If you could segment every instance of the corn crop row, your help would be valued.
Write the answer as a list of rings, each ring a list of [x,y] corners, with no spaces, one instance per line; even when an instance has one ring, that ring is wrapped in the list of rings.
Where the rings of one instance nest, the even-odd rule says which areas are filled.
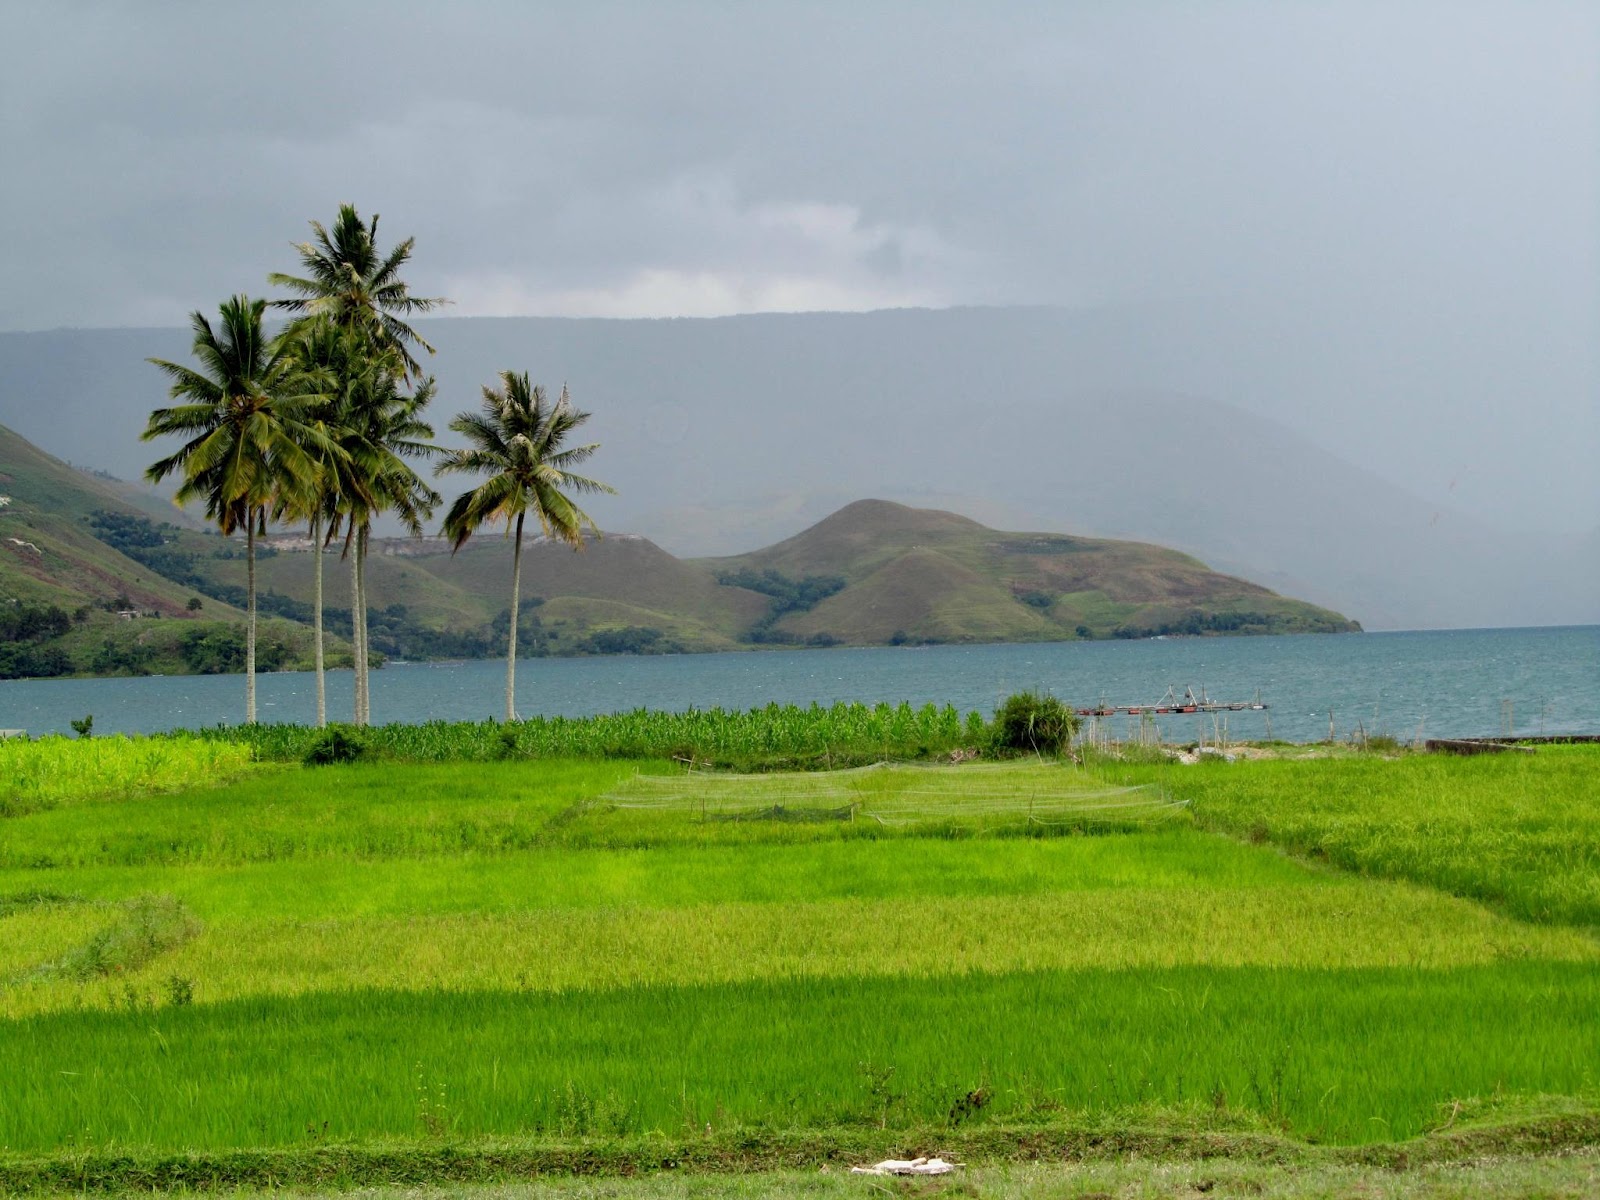
[[[645,710],[586,717],[539,717],[517,722],[436,722],[385,725],[359,732],[370,751],[406,761],[482,761],[509,757],[674,758],[724,762],[766,759],[832,765],[834,760],[921,758],[984,742],[987,729],[980,713],[961,714],[954,706],[839,703],[829,707],[772,704],[743,712],[716,709],[673,712]],[[313,727],[294,725],[216,727],[168,736],[247,746],[260,761],[300,760],[319,733]]]

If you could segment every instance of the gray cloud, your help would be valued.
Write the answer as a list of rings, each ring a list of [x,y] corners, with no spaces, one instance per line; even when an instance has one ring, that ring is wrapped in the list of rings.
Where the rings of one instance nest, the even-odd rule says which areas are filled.
[[[1287,421],[1344,455],[1430,495],[1512,522],[1542,520],[1575,530],[1600,522],[1595,463],[1600,456],[1600,10],[1588,3],[1275,4],[828,5],[12,4],[0,19],[8,63],[0,78],[0,217],[9,239],[0,270],[0,329],[172,323],[293,263],[289,244],[348,198],[418,241],[414,285],[456,299],[458,314],[699,315],[756,310],[1027,303],[1134,308],[1189,332],[1156,352],[1192,358],[1197,387]]]

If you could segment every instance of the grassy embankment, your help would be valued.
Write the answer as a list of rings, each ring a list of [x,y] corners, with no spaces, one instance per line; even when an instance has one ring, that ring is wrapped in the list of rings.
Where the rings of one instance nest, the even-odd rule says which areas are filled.
[[[765,1166],[941,1148],[979,1158],[1136,1150],[1303,1159],[1310,1141],[1347,1145],[1322,1163],[1399,1153],[1379,1146],[1444,1128],[1409,1157],[1445,1152],[1480,1120],[1544,1115],[1532,1138],[1595,1140],[1600,957],[1585,896],[1597,839],[1590,792],[1595,752],[1576,747],[1516,760],[1358,760],[1090,772],[1048,764],[899,768],[737,780],[688,776],[670,760],[262,768],[225,788],[59,800],[0,824],[0,1052],[14,1068],[0,1127],[10,1185],[194,1181],[209,1168],[222,1182],[482,1178],[541,1167]],[[1542,890],[1525,881],[1542,822],[1567,828],[1572,851],[1552,864]],[[1344,847],[1367,878],[1283,856],[1270,841]],[[1426,868],[1434,860],[1481,867],[1472,889]],[[1495,901],[1490,907],[1425,886],[1439,883]],[[1436,855],[1444,826],[1460,833],[1451,855]],[[1245,838],[1219,838],[1196,825],[1236,828]]]

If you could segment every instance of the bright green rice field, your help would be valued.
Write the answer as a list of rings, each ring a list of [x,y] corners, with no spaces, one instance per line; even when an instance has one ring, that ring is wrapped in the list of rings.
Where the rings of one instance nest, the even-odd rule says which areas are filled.
[[[1593,1118],[1600,1089],[1600,752],[1583,746],[1477,759],[1352,757],[1171,767],[1029,763],[889,767],[789,775],[689,775],[674,761],[383,762],[316,769],[205,758],[229,746],[171,741],[173,791],[101,764],[82,787],[26,785],[0,827],[0,1163],[79,1155],[504,1145],[660,1138],[802,1145],[969,1145],[998,1130],[1165,1129],[1364,1147],[1485,1120],[1549,1112]]]

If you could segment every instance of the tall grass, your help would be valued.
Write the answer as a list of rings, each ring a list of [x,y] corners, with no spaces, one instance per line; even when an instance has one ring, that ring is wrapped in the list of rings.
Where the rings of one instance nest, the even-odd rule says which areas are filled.
[[[72,740],[54,737],[0,739],[0,819],[101,797],[125,798],[137,795],[224,784],[247,773],[255,756],[248,745],[163,738],[117,737]]]
[[[329,1138],[440,1140],[530,1133],[550,1137],[758,1126],[784,1129],[1103,1117],[1159,1105],[1256,1114],[1302,1135],[1354,1142],[1397,1139],[1444,1121],[1471,1097],[1548,1093],[1593,1098],[1600,1083],[1600,946],[1583,926],[1599,818],[1591,807],[1595,752],[1577,748],[1511,760],[1372,760],[1105,768],[1114,776],[1046,763],[707,778],[671,760],[435,762],[292,768],[131,802],[106,794],[0,821],[0,1149],[52,1153],[69,1147],[249,1147]],[[1441,884],[1516,915],[1438,893]]]
[[[1589,965],[1507,964],[1447,970],[1156,969],[967,975],[915,980],[844,978],[557,993],[361,991],[150,1011],[61,1013],[6,1026],[7,1103],[0,1107],[0,1145],[31,1153],[89,1144],[168,1148],[306,1144],[308,1139],[467,1138],[485,1135],[700,1131],[703,1125],[792,1128],[1054,1118],[1154,1104],[1250,1109],[1302,1135],[1348,1142],[1400,1139],[1449,1120],[1452,1101],[1495,1095],[1592,1094],[1600,1051],[1600,974]],[[976,1092],[987,1102],[963,1116],[957,1102]]]

